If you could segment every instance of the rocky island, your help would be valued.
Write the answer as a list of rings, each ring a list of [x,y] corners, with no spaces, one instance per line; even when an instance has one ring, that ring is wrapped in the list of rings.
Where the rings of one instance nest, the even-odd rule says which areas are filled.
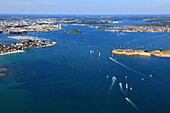
[[[0,76],[5,76],[7,74],[3,73],[8,70],[5,68],[0,68]]]
[[[146,50],[140,50],[126,49],[116,49],[111,52],[114,54],[122,55],[133,56],[137,55],[140,56],[145,56],[150,57],[152,55],[159,57],[170,57],[170,51],[166,50],[157,50],[150,52],[149,52]]]
[[[114,54],[124,55],[131,56],[137,55],[142,56],[149,56],[150,58],[151,54],[146,51],[148,50],[140,50],[126,49],[116,49],[111,52]]]
[[[76,30],[72,30],[67,33],[69,34],[81,34],[82,32],[83,31]]]

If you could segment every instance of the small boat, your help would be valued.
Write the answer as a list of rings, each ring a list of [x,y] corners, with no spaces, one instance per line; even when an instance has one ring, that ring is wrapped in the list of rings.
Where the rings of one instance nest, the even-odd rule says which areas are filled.
[[[114,77],[113,75],[112,80],[116,79],[115,75]]]
[[[107,80],[109,78],[108,74],[107,76]]]
[[[100,53],[99,51],[99,58],[101,54]]]
[[[128,89],[128,84],[126,82],[126,89]]]

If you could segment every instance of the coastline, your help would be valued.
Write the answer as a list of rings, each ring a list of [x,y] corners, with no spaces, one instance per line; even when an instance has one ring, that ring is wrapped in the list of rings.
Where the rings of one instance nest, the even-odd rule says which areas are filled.
[[[0,55],[4,55],[16,53],[25,52],[24,50],[18,50],[16,51],[8,52],[4,53],[0,53]]]

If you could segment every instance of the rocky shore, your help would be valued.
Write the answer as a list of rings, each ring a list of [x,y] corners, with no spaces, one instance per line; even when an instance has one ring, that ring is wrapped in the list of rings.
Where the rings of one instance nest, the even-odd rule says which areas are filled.
[[[5,68],[0,68],[0,76],[5,76],[6,74],[4,72],[8,70]],[[2,73],[2,72],[3,72],[4,73]]]

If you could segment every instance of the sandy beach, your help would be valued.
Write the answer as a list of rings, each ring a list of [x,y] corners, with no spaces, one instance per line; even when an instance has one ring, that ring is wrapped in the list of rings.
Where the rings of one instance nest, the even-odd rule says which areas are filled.
[[[18,50],[16,51],[8,52],[4,53],[0,53],[0,55],[4,55],[16,53],[24,52],[24,50]]]

